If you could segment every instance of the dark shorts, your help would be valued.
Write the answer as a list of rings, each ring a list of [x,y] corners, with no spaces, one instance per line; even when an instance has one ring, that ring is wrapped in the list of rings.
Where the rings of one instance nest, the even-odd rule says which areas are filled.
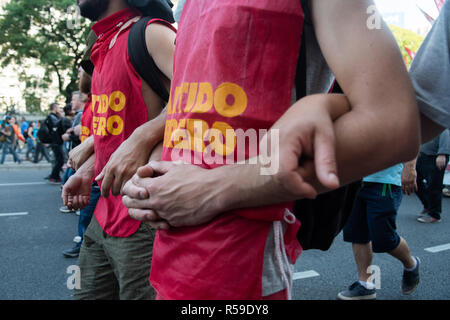
[[[358,194],[350,217],[343,230],[344,241],[361,244],[366,244],[372,241],[372,246],[373,252],[388,252],[394,250],[400,244],[400,238],[396,230],[396,222],[397,211],[400,205],[402,198],[402,194],[401,187],[377,183],[364,183]]]

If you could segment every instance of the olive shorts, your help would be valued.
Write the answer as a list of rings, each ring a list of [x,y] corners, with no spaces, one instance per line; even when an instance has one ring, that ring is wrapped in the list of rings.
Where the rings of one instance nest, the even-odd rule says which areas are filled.
[[[155,231],[142,222],[137,232],[126,238],[111,237],[102,230],[94,215],[84,235],[79,257],[80,279],[80,288],[74,290],[74,300],[111,300],[115,299],[128,300],[142,299],[149,300],[155,298],[154,290],[151,286],[149,280]]]

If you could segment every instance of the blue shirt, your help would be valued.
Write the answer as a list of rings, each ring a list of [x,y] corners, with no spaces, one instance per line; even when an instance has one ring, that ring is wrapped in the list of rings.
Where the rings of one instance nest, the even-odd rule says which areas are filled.
[[[397,186],[401,186],[401,176],[403,168],[403,164],[398,164],[382,171],[380,171],[364,178],[363,179],[364,182],[383,183],[388,184],[392,184]]]
[[[27,121],[24,121],[21,126],[21,130],[22,136],[28,128],[29,125]]]

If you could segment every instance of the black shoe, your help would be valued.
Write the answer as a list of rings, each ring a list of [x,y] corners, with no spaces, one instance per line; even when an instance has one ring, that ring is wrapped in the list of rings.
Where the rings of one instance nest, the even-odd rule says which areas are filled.
[[[63,255],[66,257],[69,257],[74,258],[78,257],[80,252],[80,248],[79,246],[75,246],[75,247],[63,251]]]
[[[338,294],[337,298],[341,300],[375,300],[376,298],[376,290],[374,289],[367,289],[358,281],[357,281],[351,285],[346,291],[343,291]]]
[[[410,271],[404,270],[402,281],[402,290],[403,294],[408,295],[415,291],[419,283],[420,279],[419,271],[420,263],[420,259],[417,257],[413,257],[417,260],[417,264],[414,270]]]

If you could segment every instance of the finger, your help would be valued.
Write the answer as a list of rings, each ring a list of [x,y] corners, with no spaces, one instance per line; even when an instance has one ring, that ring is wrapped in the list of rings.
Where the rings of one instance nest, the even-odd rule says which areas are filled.
[[[147,191],[148,196],[150,196],[150,194],[148,194],[147,188],[149,188],[155,180],[155,178],[141,178],[136,175],[132,178],[132,183],[137,187],[144,189]],[[143,199],[141,197],[137,197],[135,198],[139,198]]]
[[[111,191],[112,195],[116,196],[120,194],[120,191],[122,184],[123,179],[122,176],[118,175],[120,176],[115,176],[114,180],[112,184]]]
[[[130,217],[131,217],[136,220],[147,222],[156,222],[161,220],[162,219],[158,216],[156,212],[150,209],[138,209],[132,208],[128,210]]]
[[[326,187],[330,189],[335,189],[339,187],[339,181],[337,173],[337,167],[335,149],[335,138],[333,129],[330,122],[330,127],[328,128],[324,127],[317,130],[315,135],[314,142],[314,158],[316,174],[319,181]]]
[[[284,184],[285,188],[300,198],[306,198],[313,199],[317,197],[317,192],[312,185],[304,181],[300,173],[298,173],[302,171],[299,167],[296,172],[291,172],[287,174],[288,176],[284,178],[285,182]]]
[[[150,207],[148,203],[148,200],[140,200],[128,197],[126,195],[122,197],[122,202],[127,208],[132,209],[150,209]]]
[[[141,200],[146,199],[150,196],[149,195],[146,189],[138,186],[134,184],[132,180],[131,180],[126,183],[122,189],[121,193],[124,197],[126,195],[130,197],[130,198],[141,199]]]
[[[67,199],[67,203],[66,206],[70,209],[72,209],[73,200],[73,196],[69,195]]]
[[[99,181],[103,179],[105,175],[105,167],[101,172],[95,179],[95,181]]]
[[[101,185],[101,195],[105,198],[107,198],[109,195],[109,191],[114,180],[114,175],[111,173],[105,171]]]
[[[143,166],[139,168],[138,168],[137,172],[136,172],[139,177],[144,178],[148,178],[153,177],[154,173],[154,172],[153,168],[149,165],[145,165],[147,166]]]
[[[148,225],[154,229],[159,230],[168,230],[170,229],[170,225],[165,221],[160,221],[158,222],[144,222]]]
[[[78,198],[80,198],[76,195],[77,196],[73,196],[72,201],[72,206],[71,206],[73,210],[78,210],[79,205]]]
[[[154,172],[154,176],[157,175],[161,175],[165,174],[172,168],[177,165],[172,162],[166,161],[151,161],[148,165],[152,168]]]
[[[89,205],[90,201],[90,196],[83,196],[83,208],[87,207]]]

